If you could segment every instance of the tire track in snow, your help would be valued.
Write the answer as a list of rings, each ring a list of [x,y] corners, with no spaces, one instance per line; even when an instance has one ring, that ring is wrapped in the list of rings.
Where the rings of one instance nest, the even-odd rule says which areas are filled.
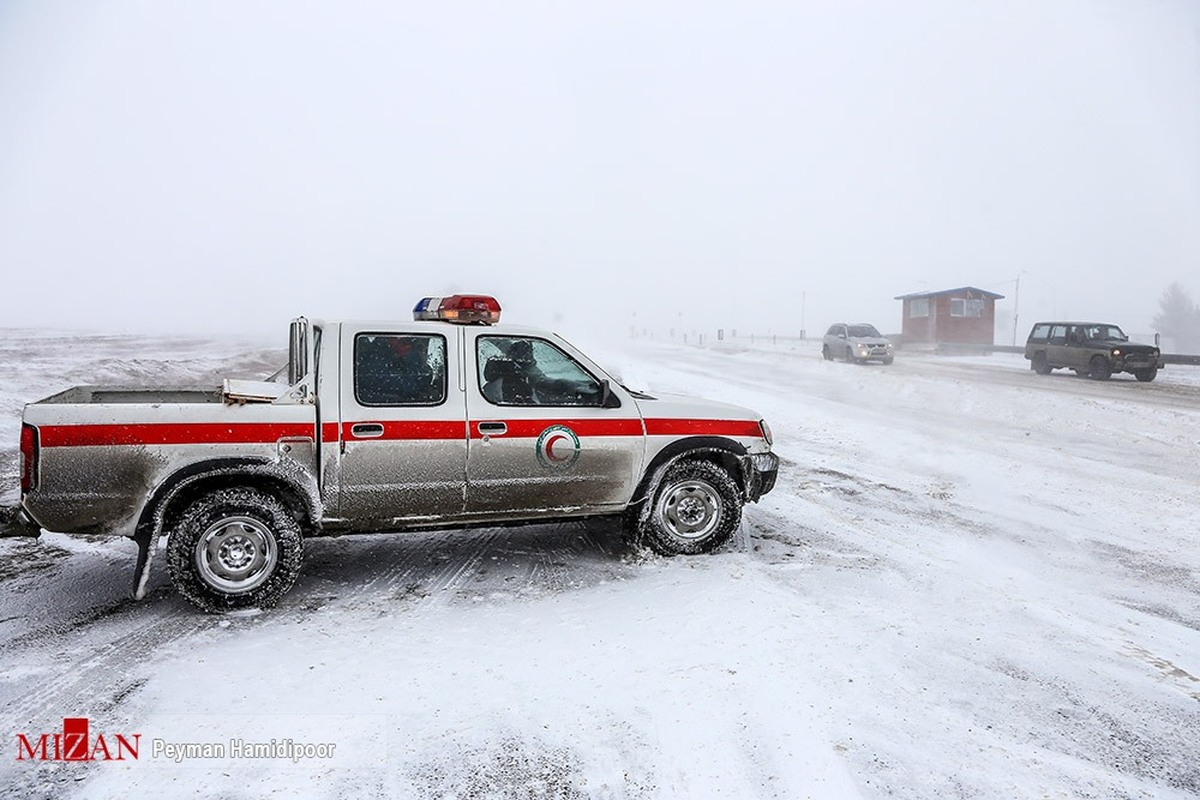
[[[377,607],[382,611],[403,609],[406,614],[488,596],[522,596],[561,592],[614,577],[626,568],[620,562],[607,530],[594,532],[582,521],[567,521],[546,525],[358,536],[310,542],[307,562],[299,580],[277,611],[308,613],[328,604]]]

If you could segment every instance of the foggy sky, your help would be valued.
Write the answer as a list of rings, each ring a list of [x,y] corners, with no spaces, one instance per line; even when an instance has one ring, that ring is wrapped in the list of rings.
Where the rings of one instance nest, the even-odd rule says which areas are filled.
[[[577,326],[716,328],[812,335],[837,320],[871,321],[887,333],[900,330],[899,294],[971,285],[999,292],[997,342],[1009,343],[1015,289],[1020,278],[1020,339],[1038,316],[1100,317],[1146,333],[1166,285],[1179,280],[1200,302],[1200,5],[1189,0],[827,0],[783,3],[603,2],[588,3],[6,2],[0,6],[0,325],[167,332],[281,332],[290,316],[406,318],[419,296],[462,290],[497,294],[508,321]]]

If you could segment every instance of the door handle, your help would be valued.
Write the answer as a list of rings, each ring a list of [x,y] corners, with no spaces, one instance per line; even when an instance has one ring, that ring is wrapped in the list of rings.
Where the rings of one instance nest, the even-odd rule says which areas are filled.
[[[479,422],[477,426],[478,430],[481,435],[504,435],[507,431],[507,426],[505,422],[492,421],[487,422]]]
[[[351,426],[351,435],[357,438],[377,438],[382,436],[384,431],[383,425],[379,423],[358,423]]]

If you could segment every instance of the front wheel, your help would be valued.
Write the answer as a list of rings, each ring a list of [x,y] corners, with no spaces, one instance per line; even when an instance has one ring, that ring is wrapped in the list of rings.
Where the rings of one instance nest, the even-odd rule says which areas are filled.
[[[244,608],[274,606],[293,584],[302,564],[303,548],[299,523],[276,497],[251,488],[228,488],[214,491],[202,497],[186,509],[168,539],[168,567],[172,581],[181,595],[201,610],[213,613]]]
[[[833,355],[828,345],[824,345],[822,351],[822,355],[824,360],[829,361],[833,361]]]
[[[1108,361],[1104,356],[1098,355],[1092,357],[1089,363],[1088,377],[1094,380],[1100,381],[1107,380],[1111,375],[1111,367]]]
[[[1137,380],[1143,382],[1150,382],[1156,379],[1158,369],[1155,367],[1150,367],[1145,369],[1135,370],[1134,374]]]
[[[664,555],[698,554],[712,552],[726,543],[736,530],[741,518],[742,500],[739,490],[727,471],[708,461],[683,460],[670,467],[662,479],[641,531],[644,539],[654,550]]]

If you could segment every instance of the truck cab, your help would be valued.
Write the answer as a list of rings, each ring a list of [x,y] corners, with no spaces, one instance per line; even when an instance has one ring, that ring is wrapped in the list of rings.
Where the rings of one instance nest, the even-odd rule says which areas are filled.
[[[26,407],[22,432],[22,509],[31,524],[65,533],[118,533],[134,537],[140,548],[136,594],[142,595],[158,537],[167,535],[168,566],[175,586],[195,605],[209,611],[274,604],[291,585],[301,566],[304,538],[329,534],[403,531],[622,515],[629,533],[666,555],[712,552],[730,539],[743,507],[773,488],[778,464],[765,421],[749,409],[683,397],[652,396],[625,388],[583,353],[553,332],[500,323],[500,304],[490,296],[460,295],[420,300],[410,321],[292,321],[287,379],[276,383],[227,382],[215,391],[80,386]]]

